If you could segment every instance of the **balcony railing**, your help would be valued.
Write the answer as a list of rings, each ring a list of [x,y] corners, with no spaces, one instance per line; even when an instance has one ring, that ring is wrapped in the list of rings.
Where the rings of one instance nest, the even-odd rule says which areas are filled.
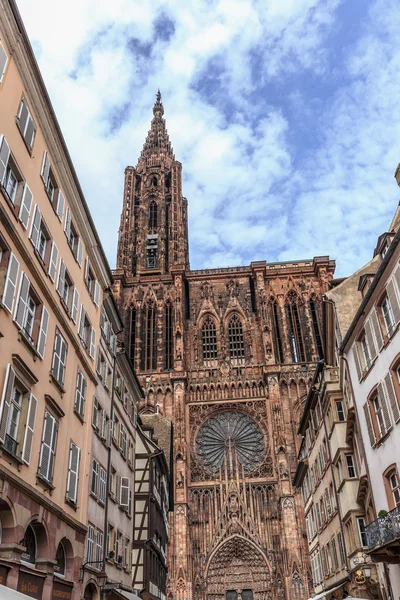
[[[400,508],[398,507],[389,512],[383,517],[378,518],[377,520],[366,526],[366,533],[368,548],[369,551],[387,545],[394,541],[400,541]]]

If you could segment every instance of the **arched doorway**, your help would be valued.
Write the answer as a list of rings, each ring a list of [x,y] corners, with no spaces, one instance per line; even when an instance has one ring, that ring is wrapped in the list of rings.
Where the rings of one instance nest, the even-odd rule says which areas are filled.
[[[269,595],[271,585],[270,568],[265,555],[255,543],[239,535],[233,535],[219,545],[210,556],[206,569],[207,600],[265,600]]]

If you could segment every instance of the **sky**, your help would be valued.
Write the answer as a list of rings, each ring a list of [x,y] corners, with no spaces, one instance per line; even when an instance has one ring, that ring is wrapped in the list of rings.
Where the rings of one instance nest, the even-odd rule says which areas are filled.
[[[136,164],[150,124],[157,89],[161,89],[167,126],[176,157],[183,165],[183,193],[188,198],[190,263],[193,269],[244,265],[253,260],[288,261],[328,255],[337,261],[336,276],[349,275],[371,259],[378,235],[387,230],[400,198],[394,174],[400,159],[400,57],[398,0],[112,0],[19,0],[18,5],[109,262],[114,268],[123,191],[124,168]]]

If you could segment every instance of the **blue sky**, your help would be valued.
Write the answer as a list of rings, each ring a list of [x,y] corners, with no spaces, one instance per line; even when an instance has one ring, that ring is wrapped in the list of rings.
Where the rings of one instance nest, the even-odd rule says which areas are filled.
[[[168,130],[177,159],[183,163],[183,191],[189,202],[190,267],[201,268],[247,264],[252,260],[280,261],[328,254],[337,261],[337,276],[350,274],[370,260],[378,235],[388,228],[400,196],[393,174],[400,159],[400,126],[398,105],[400,96],[400,13],[397,0],[175,0],[114,0],[110,3],[93,0],[71,0],[67,3],[50,0],[20,0],[19,6],[83,188],[112,268],[114,264],[122,197],[124,167],[136,164],[150,123],[157,87],[162,91]]]

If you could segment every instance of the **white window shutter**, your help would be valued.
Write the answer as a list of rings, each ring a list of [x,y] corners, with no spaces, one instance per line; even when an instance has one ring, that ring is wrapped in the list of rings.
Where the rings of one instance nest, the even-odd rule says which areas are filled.
[[[50,162],[47,151],[44,152],[41,173],[42,181],[43,179],[44,184],[47,184],[50,168]]]
[[[383,419],[384,417],[385,431],[386,433],[392,429],[392,424],[388,406],[383,383],[380,381],[377,387],[377,391],[380,403],[382,407]]]
[[[76,503],[77,499],[78,485],[79,463],[80,459],[80,449],[72,442],[70,446],[69,465],[67,487],[67,497],[71,502]]]
[[[71,216],[69,208],[67,206],[66,211],[64,227],[64,230],[68,239],[69,239],[71,231]]]
[[[376,439],[375,432],[373,427],[372,422],[369,405],[367,401],[363,407],[365,419],[366,420],[367,428],[369,436],[371,447],[375,447]]]
[[[80,236],[78,239],[77,250],[77,252],[76,259],[80,267],[82,267],[83,251],[83,247],[82,242]]]
[[[60,189],[59,188],[58,193],[56,209],[56,213],[60,221],[62,221],[64,210],[65,200],[63,195]]]
[[[54,417],[50,413],[46,411],[45,414],[43,429],[42,441],[40,454],[39,467],[38,471],[40,476],[44,478],[47,482],[52,480],[54,458],[53,454],[55,450],[56,427],[57,423]]]
[[[362,373],[359,357],[358,352],[357,342],[355,342],[353,346],[353,355],[356,368],[357,374],[359,380],[361,379]]]
[[[57,292],[62,296],[64,284],[65,276],[65,271],[66,269],[64,261],[61,258],[60,263],[58,276],[57,287]]]
[[[56,273],[58,257],[58,249],[54,241],[53,240],[48,270],[48,272],[51,280],[54,282]]]
[[[39,209],[38,205],[35,205],[34,215],[31,227],[30,236],[31,241],[34,247],[36,248],[39,236],[40,227],[41,221],[41,213]]]
[[[24,99],[22,99],[21,102],[19,110],[17,123],[20,130],[23,135],[24,135],[27,122],[29,114],[29,111],[26,103]]]
[[[101,290],[100,285],[96,279],[94,289],[94,302],[98,307],[100,303],[100,296]]]
[[[20,282],[18,298],[15,311],[14,317],[14,321],[22,328],[28,297],[29,296],[30,282],[27,276],[22,271]]]
[[[72,303],[71,313],[71,317],[74,323],[78,322],[77,321],[78,310],[79,300],[79,293],[77,289],[78,288],[74,288]]]
[[[49,313],[44,305],[42,311],[40,326],[38,341],[37,350],[39,355],[43,360],[45,351],[47,335],[49,319]]]
[[[0,44],[0,83],[3,79],[3,78],[8,61],[8,57],[1,43]]]
[[[400,309],[399,302],[397,297],[393,279],[390,279],[387,285],[387,293],[392,308],[394,319],[394,325],[397,325],[400,319]]]
[[[90,264],[89,257],[86,257],[85,262],[85,282],[87,285],[89,271],[90,267]]]
[[[399,405],[392,379],[391,373],[389,371],[384,379],[387,395],[391,409],[392,414],[395,424],[400,420],[400,414]]]
[[[15,378],[15,374],[14,370],[10,364],[8,364],[5,382],[3,390],[2,399],[0,410],[0,441],[4,443],[5,439],[8,418],[12,394],[13,393]]]
[[[129,505],[130,482],[130,479],[127,477],[121,477],[120,499],[120,505],[123,506],[128,507]]]
[[[29,405],[24,438],[22,454],[22,459],[25,464],[29,465],[31,457],[34,431],[35,425],[36,414],[37,404],[37,400],[31,392],[29,400]]]
[[[10,148],[3,134],[0,138],[0,184],[4,183],[5,176],[10,154]]]
[[[2,297],[2,302],[5,308],[12,314],[13,309],[16,287],[17,280],[19,271],[19,262],[13,253],[10,253],[8,268],[7,272],[5,285]]]
[[[374,336],[372,332],[371,318],[368,318],[365,322],[364,329],[371,355],[371,361],[375,359],[377,355],[377,350]]]
[[[384,342],[381,328],[379,322],[378,316],[375,308],[373,308],[370,317],[370,319],[377,344],[377,347],[378,353],[382,347]]]
[[[90,356],[94,359],[95,357],[96,337],[96,332],[92,326],[91,331],[90,344],[90,348],[89,352]]]
[[[21,205],[20,204],[19,218],[24,228],[27,229],[31,210],[32,205],[33,195],[27,183],[25,183],[23,193]]]
[[[84,326],[85,318],[85,310],[83,304],[81,304],[80,317],[79,322],[79,326],[78,333],[81,338],[83,337]]]

